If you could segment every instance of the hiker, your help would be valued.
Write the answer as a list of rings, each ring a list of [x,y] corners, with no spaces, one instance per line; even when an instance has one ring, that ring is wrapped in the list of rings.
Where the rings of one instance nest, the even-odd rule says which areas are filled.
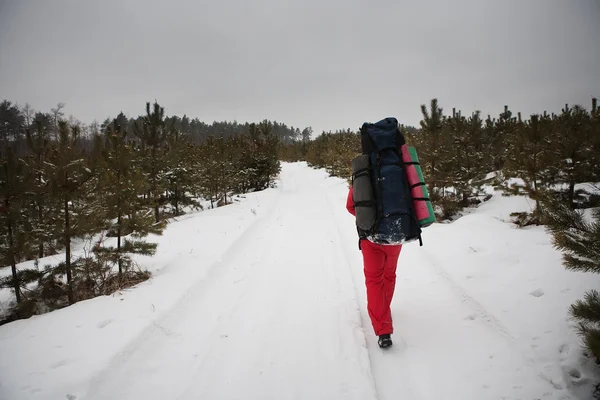
[[[352,161],[352,185],[347,197],[346,208],[354,216],[359,240],[359,248],[362,252],[367,296],[367,309],[380,347],[384,348],[392,345],[391,335],[393,331],[392,315],[390,307],[395,289],[397,263],[403,244],[418,240],[422,247],[421,227],[431,223],[429,219],[429,200],[423,192],[425,186],[416,169],[419,165],[414,148],[409,149],[394,117],[389,117],[375,123],[364,123],[360,130],[362,153],[355,156]],[[422,216],[417,217],[416,201]]]
[[[378,343],[381,348],[392,346],[391,334],[394,332],[390,305],[393,297],[395,287],[397,262],[402,248],[402,244],[378,244],[362,237],[359,241],[362,252],[367,296],[367,307],[374,331],[378,338]],[[352,215],[356,216],[355,207],[353,199],[353,190],[351,186],[347,199],[346,208]]]

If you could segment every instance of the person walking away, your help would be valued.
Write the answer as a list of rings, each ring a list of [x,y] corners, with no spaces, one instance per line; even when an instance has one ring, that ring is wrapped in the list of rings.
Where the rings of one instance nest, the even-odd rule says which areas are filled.
[[[397,264],[402,248],[402,244],[378,244],[362,237],[359,242],[363,258],[363,262],[367,297],[367,308],[374,331],[378,338],[378,344],[382,349],[393,345],[391,337],[394,331],[391,310],[391,304],[395,289]],[[347,197],[346,208],[352,215],[357,216],[353,199],[353,188],[351,187]]]
[[[394,331],[390,305],[395,291],[397,262],[404,244],[418,240],[422,247],[421,222],[417,217],[414,201],[429,201],[424,195],[413,197],[412,190],[419,191],[425,183],[415,179],[415,173],[418,160],[412,158],[396,118],[388,117],[374,123],[364,122],[360,131],[362,153],[355,156],[352,160],[352,184],[347,197],[346,208],[354,216],[359,240],[359,248],[362,252],[367,296],[367,309],[380,347],[384,348],[392,345],[391,335]],[[412,174],[408,173],[411,168],[415,169]]]

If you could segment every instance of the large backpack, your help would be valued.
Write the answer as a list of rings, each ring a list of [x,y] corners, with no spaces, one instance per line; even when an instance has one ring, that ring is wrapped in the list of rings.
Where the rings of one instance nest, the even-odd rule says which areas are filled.
[[[361,129],[361,142],[363,154],[353,159],[352,164],[353,172],[352,176],[353,198],[356,214],[356,225],[360,239],[367,239],[375,243],[386,244],[401,244],[418,240],[422,246],[421,233],[421,228],[415,214],[411,192],[406,175],[405,164],[402,159],[401,148],[406,142],[398,127],[396,118],[390,117],[375,123],[364,123]]]

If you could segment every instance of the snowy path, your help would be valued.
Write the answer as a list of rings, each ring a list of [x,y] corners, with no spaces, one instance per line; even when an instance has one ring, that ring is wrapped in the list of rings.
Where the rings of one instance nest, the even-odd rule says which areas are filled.
[[[353,228],[345,214],[343,198],[332,199],[319,174],[307,169],[290,168],[282,177],[281,193],[270,212],[248,230],[229,248],[211,276],[192,288],[172,311],[117,358],[106,372],[97,377],[90,389],[89,399],[301,399],[378,399],[383,400],[402,399],[482,399],[494,394],[494,398],[519,399],[552,398],[552,387],[514,344],[507,329],[459,287],[445,278],[426,248],[419,249],[416,244],[407,245],[401,259],[398,288],[394,311],[397,328],[397,345],[390,351],[382,352],[376,345],[362,300],[362,316],[357,311],[357,299],[363,299],[362,271]],[[365,350],[365,336],[367,332],[369,355]]]
[[[551,354],[537,354],[516,322],[529,317],[511,308],[517,319],[491,313],[488,299],[514,295],[509,291],[486,297],[452,278],[445,268],[454,262],[436,250],[451,243],[452,227],[431,227],[424,233],[425,247],[412,243],[405,246],[400,257],[396,294],[392,306],[396,332],[392,349],[379,350],[366,311],[364,281],[353,218],[345,209],[346,183],[300,164],[284,164],[279,188],[254,195],[240,204],[199,214],[173,225],[162,240],[155,262],[161,265],[154,280],[124,295],[95,299],[53,313],[0,327],[0,352],[7,353],[15,346],[30,346],[31,352],[0,361],[0,393],[10,393],[10,399],[131,400],[135,399],[212,400],[354,399],[358,400],[521,399],[571,399],[563,381],[564,373]],[[96,343],[101,352],[88,349]],[[35,356],[46,351],[45,360]]]
[[[270,212],[243,234],[228,250],[211,276],[193,288],[171,312],[118,357],[110,368],[96,379],[89,391],[89,399],[315,399],[321,398],[376,399],[360,323],[353,285],[339,242],[335,238],[337,230],[331,218],[323,187],[315,186],[315,176],[303,170],[283,177],[281,193]]]

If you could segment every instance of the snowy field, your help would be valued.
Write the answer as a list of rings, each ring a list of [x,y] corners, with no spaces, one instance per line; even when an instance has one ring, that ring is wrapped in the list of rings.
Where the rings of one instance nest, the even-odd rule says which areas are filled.
[[[423,230],[424,246],[408,243],[400,255],[396,293],[392,306],[395,328],[393,348],[379,350],[366,312],[364,280],[353,217],[345,209],[347,182],[300,163],[284,164],[277,188],[248,195],[239,203],[186,216],[170,224],[162,236],[152,238],[160,244],[156,256],[136,259],[154,274],[152,279],[125,291],[79,303],[65,309],[0,326],[0,400],[257,399],[392,400],[589,399],[594,381],[600,378],[599,370],[583,357],[579,339],[567,314],[569,305],[600,284],[600,276],[566,271],[561,264],[561,254],[552,248],[550,237],[541,226],[518,229],[508,221],[510,212],[531,210],[525,197],[503,197],[498,193],[476,210],[449,224],[436,224]],[[11,293],[4,291],[0,300],[6,301]]]

